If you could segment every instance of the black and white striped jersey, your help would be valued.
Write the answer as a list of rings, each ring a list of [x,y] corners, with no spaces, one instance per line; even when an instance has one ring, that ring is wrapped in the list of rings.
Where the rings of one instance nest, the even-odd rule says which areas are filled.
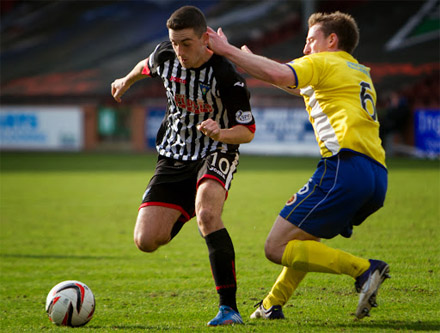
[[[236,71],[230,62],[225,58],[214,54],[204,65],[195,69],[188,69],[183,67],[178,60],[170,42],[161,42],[147,59],[143,73],[152,77],[160,76],[166,89],[167,101],[167,112],[158,131],[156,139],[156,147],[159,154],[173,159],[185,161],[197,160],[216,150],[231,152],[237,152],[239,146],[217,142],[197,130],[196,125],[209,118],[213,119],[223,128],[230,128],[237,125],[247,126],[253,133],[255,129],[255,121],[251,111],[249,99],[250,95],[245,81]]]

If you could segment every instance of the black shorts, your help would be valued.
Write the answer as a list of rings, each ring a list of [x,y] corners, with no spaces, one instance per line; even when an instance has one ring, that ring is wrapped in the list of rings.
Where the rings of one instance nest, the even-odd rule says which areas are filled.
[[[175,160],[167,157],[159,156],[156,166],[155,172],[148,185],[144,194],[140,208],[147,206],[160,206],[172,208],[180,211],[182,215],[178,221],[186,222],[195,216],[195,199],[198,186],[203,179],[212,179],[217,181],[228,191],[230,188],[233,176],[239,163],[239,153],[225,153],[217,151],[200,160],[187,162]]]

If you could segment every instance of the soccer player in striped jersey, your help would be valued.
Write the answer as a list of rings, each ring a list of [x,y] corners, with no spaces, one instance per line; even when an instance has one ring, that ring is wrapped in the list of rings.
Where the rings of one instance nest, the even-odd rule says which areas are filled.
[[[224,56],[253,76],[295,94],[300,94],[304,99],[309,118],[314,128],[322,157],[315,172],[307,184],[289,199],[275,221],[266,241],[265,248],[266,257],[273,262],[285,266],[269,293],[259,304],[251,318],[284,319],[282,308],[308,272],[319,272],[348,275],[354,277],[356,290],[360,293],[356,314],[359,319],[369,314],[371,307],[377,306],[376,299],[378,288],[388,275],[389,265],[381,260],[368,260],[322,244],[320,238],[329,239],[339,235],[350,237],[354,226],[361,224],[367,217],[383,206],[387,188],[387,171],[385,163],[385,154],[379,138],[379,125],[375,108],[376,94],[368,68],[362,65],[351,55],[358,43],[359,35],[357,24],[350,15],[339,12],[329,14],[315,13],[308,20],[309,28],[305,46],[303,51],[305,55],[286,64],[282,64],[254,54],[245,47],[239,49],[229,44],[222,30],[215,31],[209,28],[210,48],[216,53]]]
[[[207,47],[209,41],[205,17],[197,7],[184,6],[174,12],[167,21],[170,41],[160,43],[146,59],[139,62],[129,74],[112,82],[112,95],[119,103],[123,94],[134,82],[149,77],[158,77],[162,79],[167,95],[167,112],[157,133],[156,146],[159,155],[155,172],[146,189],[139,211],[134,232],[134,240],[139,249],[146,252],[153,252],[160,246],[167,244],[179,231],[184,223],[196,215],[199,229],[207,244],[212,273],[219,296],[219,312],[207,325],[212,326],[243,323],[236,302],[236,292],[235,255],[232,241],[222,221],[221,212],[239,162],[239,144],[250,142],[254,138],[255,122],[251,110],[246,82],[235,70],[233,66],[226,58],[216,55]]]

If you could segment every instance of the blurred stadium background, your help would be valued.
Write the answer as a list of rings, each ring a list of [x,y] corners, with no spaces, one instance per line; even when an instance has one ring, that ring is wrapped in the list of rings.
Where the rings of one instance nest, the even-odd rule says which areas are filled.
[[[167,39],[166,20],[175,9],[187,3],[202,8],[212,28],[222,27],[232,43],[238,46],[246,43],[254,52],[285,62],[301,56],[307,31],[307,17],[314,11],[344,11],[353,15],[359,24],[361,32],[360,44],[354,54],[360,62],[370,67],[378,96],[377,106],[381,123],[381,133],[388,155],[406,155],[425,158],[440,156],[440,99],[439,95],[440,51],[440,0],[412,1],[355,1],[281,0],[251,1],[213,0],[185,1],[163,0],[124,1],[39,1],[1,0],[0,99],[0,150],[5,151],[15,150],[60,151],[150,151],[154,149],[154,139],[159,122],[164,114],[166,99],[160,80],[145,80],[134,85],[119,105],[113,100],[110,93],[110,84],[114,79],[124,76],[140,60],[147,57],[157,43]],[[257,119],[257,134],[253,143],[242,147],[243,152],[269,154],[318,155],[312,128],[308,124],[302,99],[291,96],[271,86],[247,77],[252,96],[252,103]]]

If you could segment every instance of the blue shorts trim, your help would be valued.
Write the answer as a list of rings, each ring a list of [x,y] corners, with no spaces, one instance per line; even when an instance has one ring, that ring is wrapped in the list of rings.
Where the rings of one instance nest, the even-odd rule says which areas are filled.
[[[329,239],[339,235],[351,237],[353,226],[361,224],[367,217],[383,206],[387,189],[387,169],[363,155],[347,151],[343,151],[334,157],[321,159],[314,174],[306,184],[295,194],[289,199],[281,211],[280,216],[307,232],[317,237]]]

